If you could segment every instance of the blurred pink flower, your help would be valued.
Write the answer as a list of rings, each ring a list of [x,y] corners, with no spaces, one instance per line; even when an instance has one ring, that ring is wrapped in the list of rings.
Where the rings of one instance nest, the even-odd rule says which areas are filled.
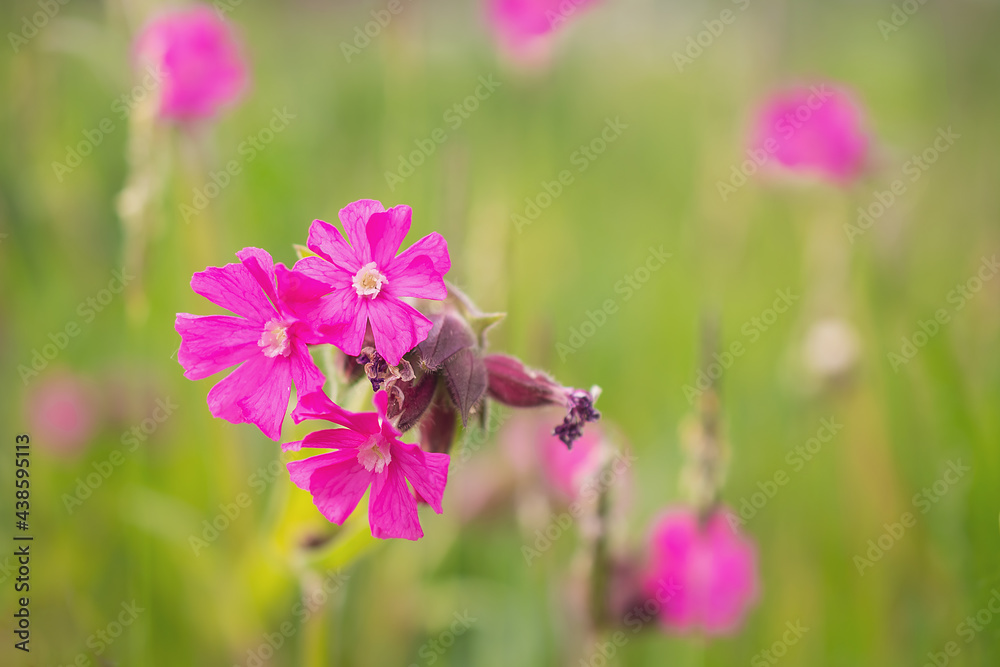
[[[524,53],[536,47],[543,38],[553,32],[580,11],[593,4],[597,4],[598,0],[487,0],[487,17],[496,38],[502,47],[513,53]]]
[[[323,419],[345,427],[312,432],[301,441],[286,443],[281,447],[287,451],[297,451],[302,447],[335,449],[334,451],[286,464],[293,483],[313,496],[314,504],[328,520],[341,525],[351,515],[370,485],[369,519],[372,535],[377,538],[401,538],[415,540],[423,536],[417,510],[417,499],[428,504],[440,515],[450,459],[448,454],[425,452],[417,445],[399,441],[400,433],[386,417],[388,394],[384,391],[377,392],[373,398],[377,413],[353,413],[340,408],[320,391],[303,397],[292,414],[296,422],[306,419]],[[408,489],[407,482],[413,487],[413,493]]]
[[[239,44],[229,25],[208,6],[196,6],[189,9],[177,10],[160,15],[145,26],[134,42],[133,51],[139,67],[155,67],[159,75],[160,115],[165,118],[183,120],[213,116],[221,107],[234,102],[247,87],[249,78],[248,70]]]
[[[803,86],[787,89],[773,94],[764,104],[757,117],[753,140],[753,148],[775,158],[783,166],[793,171],[816,174],[838,183],[845,184],[856,178],[866,166],[870,142],[861,108],[850,93],[824,83],[807,87]]]
[[[185,377],[192,380],[203,379],[232,366],[239,366],[212,388],[207,396],[211,413],[232,423],[254,423],[270,438],[278,441],[294,380],[299,397],[322,388],[325,378],[312,359],[306,344],[314,342],[314,334],[307,324],[293,315],[296,301],[315,299],[326,287],[273,261],[266,251],[250,247],[236,253],[241,263],[209,268],[192,276],[191,284],[193,291],[241,317],[224,315],[202,316],[177,313],[174,329],[183,337],[177,359],[185,370]]]
[[[430,320],[404,301],[403,297],[438,300],[448,296],[443,276],[451,269],[446,240],[438,233],[429,234],[398,255],[399,249],[410,228],[412,209],[402,204],[386,211],[380,201],[359,200],[341,210],[339,216],[350,244],[334,226],[320,220],[314,221],[309,231],[308,248],[319,255],[304,258],[295,264],[295,270],[327,285],[326,294],[300,313],[322,337],[322,341],[336,346],[346,354],[355,356],[361,353],[367,327],[371,326],[376,349],[389,365],[398,365],[403,356],[426,338],[432,327]]]
[[[551,434],[551,428],[543,426],[537,430],[537,442],[532,444],[541,447],[542,468],[547,482],[559,495],[570,501],[576,500],[584,484],[600,473],[604,454],[601,433],[596,426],[588,430],[575,441],[571,449],[558,437]]]
[[[686,506],[673,506],[654,522],[651,533],[649,567],[643,579],[643,591],[651,599],[659,599],[662,604],[659,621],[667,631],[683,633],[699,630],[708,636],[732,634],[739,629],[747,612],[757,601],[759,590],[756,545],[749,539],[742,536],[727,522],[725,509],[716,510],[702,527],[694,511]],[[664,589],[669,591],[665,598],[660,595]]]
[[[26,409],[32,441],[56,455],[73,456],[83,449],[94,434],[97,423],[95,416],[96,406],[91,398],[93,390],[86,382],[69,373],[57,373],[43,380],[27,396]]]

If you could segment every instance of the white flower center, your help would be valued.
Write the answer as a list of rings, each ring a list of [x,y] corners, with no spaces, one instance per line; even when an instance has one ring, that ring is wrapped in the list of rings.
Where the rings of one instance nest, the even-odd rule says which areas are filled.
[[[379,271],[375,262],[370,262],[361,268],[353,278],[352,284],[355,289],[358,296],[370,296],[373,298],[379,294],[383,285],[388,282],[385,276]]]
[[[389,444],[376,435],[358,448],[358,462],[370,472],[382,473],[387,465],[391,462],[391,455],[389,449]]]
[[[288,357],[291,353],[291,345],[289,340],[287,323],[276,319],[272,319],[265,324],[263,332],[258,342],[259,347],[261,347],[265,355],[270,358],[278,356]]]

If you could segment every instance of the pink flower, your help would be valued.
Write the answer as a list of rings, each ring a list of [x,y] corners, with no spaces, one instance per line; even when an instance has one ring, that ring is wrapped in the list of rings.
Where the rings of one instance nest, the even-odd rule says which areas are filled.
[[[798,87],[779,92],[770,97],[758,114],[753,142],[755,150],[774,156],[781,165],[794,171],[814,173],[839,183],[846,183],[857,177],[864,168],[867,160],[870,139],[865,129],[862,112],[849,93],[826,84]]]
[[[445,239],[436,233],[425,236],[401,254],[396,254],[411,225],[411,208],[402,205],[386,210],[379,201],[359,200],[341,210],[339,216],[350,241],[350,245],[335,227],[320,220],[314,221],[309,231],[308,248],[320,256],[304,258],[295,264],[295,270],[326,284],[328,293],[316,303],[301,311],[303,317],[310,320],[325,342],[334,344],[346,354],[354,356],[360,354],[367,329],[370,324],[377,352],[391,365],[398,365],[403,356],[426,338],[432,327],[431,321],[401,299],[405,297],[440,300],[448,296],[443,277],[451,267]]]
[[[255,248],[245,248],[236,254],[242,263],[209,268],[192,276],[192,290],[241,317],[224,315],[200,316],[177,313],[175,328],[182,338],[178,359],[188,379],[199,380],[237,364],[236,369],[212,388],[208,395],[208,405],[213,415],[233,423],[254,423],[271,439],[279,439],[293,381],[300,396],[320,389],[325,378],[313,362],[307,347],[315,337],[308,325],[292,313],[297,302],[314,299],[325,290],[324,286],[273,261],[268,252]]]
[[[133,50],[139,67],[153,67],[158,76],[160,97],[159,112],[162,117],[183,120],[213,116],[220,107],[235,101],[247,87],[249,76],[239,45],[228,25],[208,6],[197,6],[190,9],[174,11],[160,16],[148,23],[135,40]]]
[[[699,526],[698,518],[690,508],[677,506],[669,509],[655,521],[651,532],[649,568],[644,578],[643,587],[646,596],[661,601],[660,623],[668,630],[674,632],[689,632],[697,629],[710,636],[731,634],[738,630],[746,613],[757,601],[759,589],[756,548],[753,542],[737,533],[728,523],[726,517],[727,510],[718,510],[711,515],[704,526]]]
[[[596,2],[598,0],[487,0],[487,17],[497,39],[504,48],[514,53],[524,53],[536,47],[544,38],[571,18],[575,13]]]
[[[584,484],[593,479],[599,474],[604,460],[602,441],[600,431],[589,430],[574,442],[572,449],[568,448],[560,438],[551,434],[551,428],[539,429],[538,436],[541,441],[541,461],[546,480],[553,489],[567,500],[576,500]]]
[[[46,379],[26,397],[26,411],[32,439],[55,455],[72,456],[80,452],[94,435],[97,426],[95,416],[97,408],[93,399],[95,389],[81,379],[69,373],[58,373]]]
[[[342,524],[355,509],[365,492],[370,486],[369,520],[373,536],[379,538],[401,538],[415,540],[423,536],[417,512],[417,499],[424,501],[440,514],[450,458],[448,454],[424,452],[419,446],[399,441],[400,433],[386,417],[388,397],[384,390],[373,395],[377,413],[351,413],[334,404],[321,391],[303,397],[292,414],[296,422],[306,419],[325,419],[345,428],[314,431],[301,441],[284,444],[282,449],[296,451],[302,447],[331,448],[335,451],[287,463],[292,482],[310,493],[317,508],[331,522]],[[417,497],[407,487],[408,481]]]

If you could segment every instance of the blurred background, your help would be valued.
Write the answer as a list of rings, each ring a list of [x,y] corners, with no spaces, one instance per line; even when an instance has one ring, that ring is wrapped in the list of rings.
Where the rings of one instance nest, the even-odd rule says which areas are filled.
[[[1000,354],[1000,285],[988,268],[1000,245],[996,157],[1000,142],[1000,6],[986,0],[940,3],[740,1],[706,2],[611,0],[575,11],[539,53],[513,55],[499,47],[477,2],[410,0],[366,41],[358,37],[386,3],[217,1],[242,40],[253,83],[240,104],[197,126],[159,124],[128,111],[143,80],[130,67],[129,41],[159,5],[154,2],[67,0],[22,44],[13,39],[44,3],[14,0],[0,7],[7,40],[0,62],[5,101],[0,107],[0,359],[3,365],[2,538],[14,533],[14,437],[31,436],[31,653],[13,650],[15,547],[0,548],[5,664],[30,665],[853,665],[996,664],[1000,653],[1000,621],[987,606],[1000,587]],[[649,522],[681,497],[682,423],[695,413],[706,317],[719,321],[719,347],[744,346],[717,375],[729,465],[723,500],[742,515],[759,551],[761,598],[735,636],[712,640],[661,633],[653,622],[603,657],[576,633],[573,580],[586,522],[574,522],[529,564],[522,550],[559,510],[517,453],[539,431],[506,412],[456,444],[443,516],[421,511],[425,537],[417,542],[372,540],[361,510],[342,529],[329,525],[287,477],[276,446],[255,428],[212,419],[204,400],[214,381],[189,382],[176,360],[175,312],[219,312],[188,287],[192,272],[230,262],[242,246],[261,246],[289,265],[313,218],[335,221],[339,208],[361,197],[413,207],[411,242],[434,230],[446,236],[454,265],[449,277],[485,310],[508,312],[489,342],[574,386],[600,385],[605,437],[636,455],[628,477],[617,482],[616,549],[641,559]],[[761,169],[725,195],[719,189],[745,159],[754,112],[776,88],[828,80],[854,92],[871,137],[870,164],[862,177],[836,185]],[[849,226],[901,177],[906,188],[858,235]],[[925,169],[903,171],[933,145],[940,132],[956,135]],[[774,651],[790,622],[809,628],[796,643]],[[409,158],[439,128],[447,138],[417,162]],[[822,419],[843,425],[817,448]],[[544,194],[565,170],[572,178],[553,198]],[[218,176],[233,159],[241,169],[219,188]],[[610,126],[602,152],[582,152]],[[754,506],[780,471],[787,481]],[[907,511],[916,519],[901,535],[894,526]],[[286,420],[285,440],[308,432]],[[77,161],[68,153],[83,141],[92,145]]]

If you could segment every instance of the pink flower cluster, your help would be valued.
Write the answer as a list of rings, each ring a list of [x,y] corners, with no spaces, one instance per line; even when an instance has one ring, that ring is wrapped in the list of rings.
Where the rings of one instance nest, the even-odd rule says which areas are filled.
[[[418,499],[440,512],[457,418],[465,425],[472,414],[484,415],[486,397],[517,407],[561,405],[568,414],[552,431],[568,447],[582,435],[583,424],[600,418],[593,405],[596,393],[564,387],[511,357],[485,354],[485,330],[502,316],[482,313],[456,289],[451,295],[443,279],[451,264],[446,241],[437,232],[425,236],[403,252],[398,252],[410,229],[411,209],[401,205],[386,210],[378,200],[359,200],[339,211],[346,237],[334,226],[317,219],[308,231],[308,255],[289,269],[259,248],[245,248],[236,254],[240,261],[193,274],[192,290],[233,313],[229,315],[176,314],[175,328],[182,338],[178,358],[188,379],[197,380],[236,367],[209,391],[207,401],[212,414],[229,422],[254,424],[272,440],[279,440],[294,384],[297,397],[293,420],[324,419],[341,428],[317,431],[284,449],[325,448],[333,451],[287,465],[294,483],[312,494],[316,505],[328,520],[342,524],[370,487],[369,519],[374,536],[418,539],[422,534],[416,511]],[[327,378],[314,362],[309,347],[322,344],[338,347],[345,382],[366,377],[373,384],[375,412],[352,413],[333,403],[322,391]],[[421,445],[403,443],[401,433],[419,425]],[[444,302],[432,310],[427,302]],[[422,303],[427,315],[413,305]]]
[[[392,366],[426,336],[433,324],[403,298],[443,299],[447,293],[443,277],[451,266],[446,241],[437,233],[426,236],[403,253],[397,253],[410,228],[411,209],[400,205],[387,210],[378,201],[360,200],[339,211],[349,242],[335,227],[317,219],[310,230],[307,246],[314,254],[289,269],[259,248],[245,248],[236,254],[240,261],[193,274],[191,289],[235,315],[176,315],[175,327],[182,339],[178,357],[188,379],[198,380],[235,366],[235,370],[212,388],[207,397],[211,413],[232,423],[254,423],[268,437],[278,441],[294,383],[299,399],[294,419],[327,419],[345,428],[315,433],[291,448],[327,446],[337,451],[288,465],[295,483],[314,494],[316,504],[331,521],[343,522],[370,483],[373,489],[370,519],[375,536],[417,538],[422,534],[416,516],[416,501],[405,486],[408,478],[420,497],[439,511],[447,474],[447,454],[422,454],[398,440],[399,432],[386,420],[387,394],[380,391],[374,398],[379,413],[350,413],[331,403],[321,390],[326,379],[311,357],[309,345],[330,343],[349,355],[359,355],[367,332],[371,331],[376,351]]]

